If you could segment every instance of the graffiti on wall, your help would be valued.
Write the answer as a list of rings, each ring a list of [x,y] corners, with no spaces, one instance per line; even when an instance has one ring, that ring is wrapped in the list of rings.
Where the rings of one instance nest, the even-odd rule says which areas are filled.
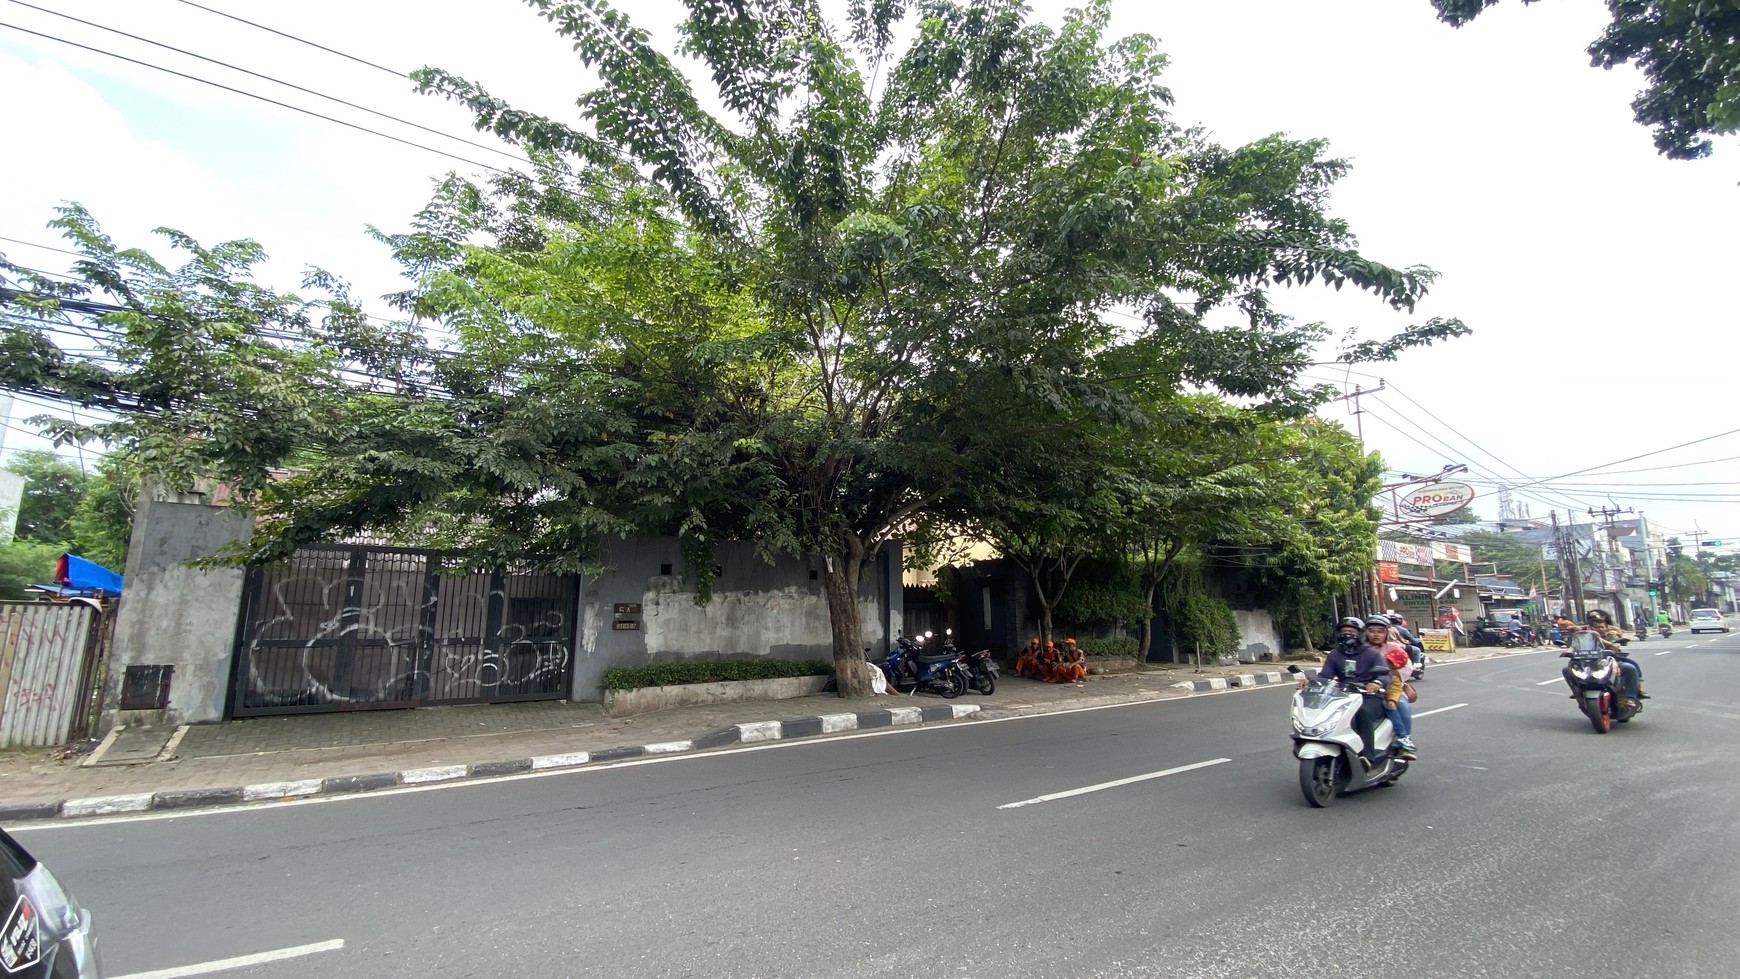
[[[309,549],[298,553],[286,567],[254,571],[246,591],[235,710],[236,715],[559,697],[565,695],[574,638],[571,626],[578,581],[564,576],[492,573],[441,574],[438,553],[372,548]]]

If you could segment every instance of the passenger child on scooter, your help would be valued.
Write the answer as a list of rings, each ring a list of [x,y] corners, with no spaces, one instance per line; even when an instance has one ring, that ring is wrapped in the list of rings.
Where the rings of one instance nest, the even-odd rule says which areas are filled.
[[[1401,645],[1399,636],[1392,627],[1390,641],[1384,648],[1383,655],[1390,669],[1390,677],[1385,694],[1385,712],[1395,730],[1399,757],[1411,761],[1417,759],[1417,748],[1411,737],[1412,721],[1412,708],[1405,691],[1406,678],[1411,673],[1412,661]]]

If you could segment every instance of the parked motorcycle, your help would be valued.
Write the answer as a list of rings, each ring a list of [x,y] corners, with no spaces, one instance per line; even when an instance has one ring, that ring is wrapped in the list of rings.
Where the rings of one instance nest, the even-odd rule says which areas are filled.
[[[970,678],[958,652],[953,650],[952,643],[945,638],[944,649],[931,653],[923,644],[933,635],[928,632],[914,641],[900,636],[882,668],[890,686],[904,694],[922,689],[952,700],[968,690]]]
[[[1624,684],[1623,674],[1618,657],[1604,647],[1599,637],[1592,631],[1583,631],[1571,635],[1568,650],[1560,655],[1571,660],[1562,673],[1580,708],[1590,721],[1596,733],[1608,733],[1615,722],[1627,722],[1642,710],[1642,701],[1622,695]]]
[[[966,670],[970,689],[987,696],[995,692],[997,679],[1000,675],[1000,668],[991,656],[988,648],[960,656],[960,661]],[[955,648],[950,637],[952,630],[945,630],[944,651],[951,651]]]
[[[1381,759],[1368,770],[1359,754],[1364,744],[1352,723],[1364,700],[1357,686],[1313,677],[1309,683],[1294,694],[1291,711],[1293,754],[1299,761],[1299,785],[1307,803],[1319,809],[1331,805],[1340,795],[1395,783],[1409,769],[1409,762],[1392,753],[1393,727],[1387,718],[1379,720],[1373,736]],[[1288,669],[1295,674],[1300,672],[1296,665]]]

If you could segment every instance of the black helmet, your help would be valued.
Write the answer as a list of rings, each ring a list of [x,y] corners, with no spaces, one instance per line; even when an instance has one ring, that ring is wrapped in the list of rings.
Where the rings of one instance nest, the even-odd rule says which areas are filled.
[[[1341,619],[1336,629],[1351,628],[1357,631],[1362,631],[1364,627],[1364,623],[1359,618],[1349,616]]]

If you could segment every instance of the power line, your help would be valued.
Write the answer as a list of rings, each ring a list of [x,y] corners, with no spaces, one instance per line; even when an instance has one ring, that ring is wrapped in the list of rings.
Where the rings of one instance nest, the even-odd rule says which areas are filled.
[[[258,94],[95,47],[21,27],[12,23],[0,22],[0,26],[34,36],[133,64],[220,89],[396,142],[503,175],[513,175],[513,171],[477,161],[443,150],[376,130],[371,128],[277,100]]]
[[[491,152],[500,154],[529,165],[529,161],[510,151],[446,132],[262,73],[88,20],[34,5],[23,0],[8,0],[14,4],[190,57],[316,97],[438,136]]]
[[[0,235],[0,240],[20,245],[63,254],[79,258],[86,258],[80,253],[65,249]]]
[[[1397,417],[1401,417],[1422,434],[1438,443],[1441,449],[1450,454],[1446,458],[1454,459],[1463,454],[1416,422],[1407,418],[1405,413],[1396,410]],[[1373,415],[1393,429],[1434,454],[1438,451],[1426,445],[1400,429],[1394,421],[1379,415]],[[1575,506],[1566,500],[1553,501],[1537,494],[1524,493],[1528,498],[1550,507]],[[1494,476],[1469,464],[1470,471],[1497,482],[1502,482]],[[1396,411],[1385,402],[1375,396],[1371,398],[1388,411]]]
[[[1568,506],[1568,498],[1604,498],[1615,494],[1598,492],[1600,488],[1619,488],[1622,484],[1583,484],[1591,487],[1591,491],[1578,491],[1583,488],[1575,484],[1568,486],[1558,482],[1566,477],[1593,473],[1599,475],[1631,473],[1685,468],[1690,465],[1701,465],[1734,460],[1740,457],[1726,457],[1693,463],[1625,470],[1612,470],[1611,466],[1671,451],[1740,432],[1736,429],[1703,438],[1637,455],[1599,466],[1547,478],[1532,478],[1487,450],[1481,449],[1485,454],[1521,475],[1526,481],[1520,484],[1488,474],[1481,473],[1495,485],[1551,506]],[[1670,493],[1653,495],[1627,490],[1618,494],[1632,499],[1674,502],[1740,502],[1728,499],[1729,494]],[[1522,492],[1531,487],[1551,484],[1561,500],[1556,504],[1534,493]],[[1398,388],[1396,392],[1448,428],[1454,429],[1410,396]],[[1658,488],[1671,491],[1676,484],[1634,484],[1641,488]],[[1405,435],[1389,419],[1379,418],[1392,428]],[[1413,438],[1414,443],[1432,452],[1437,451]],[[1349,373],[1370,377],[1379,376],[1350,370]],[[1416,423],[1409,422],[1431,438],[1430,433]],[[1435,439],[1447,451],[1453,448],[1441,440]],[[1463,440],[1478,447],[1471,439],[1456,433]],[[1380,400],[1387,410],[1395,410]],[[1731,483],[1714,483],[1713,485],[1736,485]]]
[[[1605,464],[1561,474],[1557,476],[1539,479],[1525,485],[1534,485],[1564,479],[1571,476],[1594,473],[1612,466],[1668,452],[1724,437],[1740,433],[1740,427],[1664,448],[1634,455]]]
[[[259,29],[369,67],[404,80],[409,78],[407,73],[397,71],[368,60],[235,15],[188,0],[177,0],[185,5]]]

